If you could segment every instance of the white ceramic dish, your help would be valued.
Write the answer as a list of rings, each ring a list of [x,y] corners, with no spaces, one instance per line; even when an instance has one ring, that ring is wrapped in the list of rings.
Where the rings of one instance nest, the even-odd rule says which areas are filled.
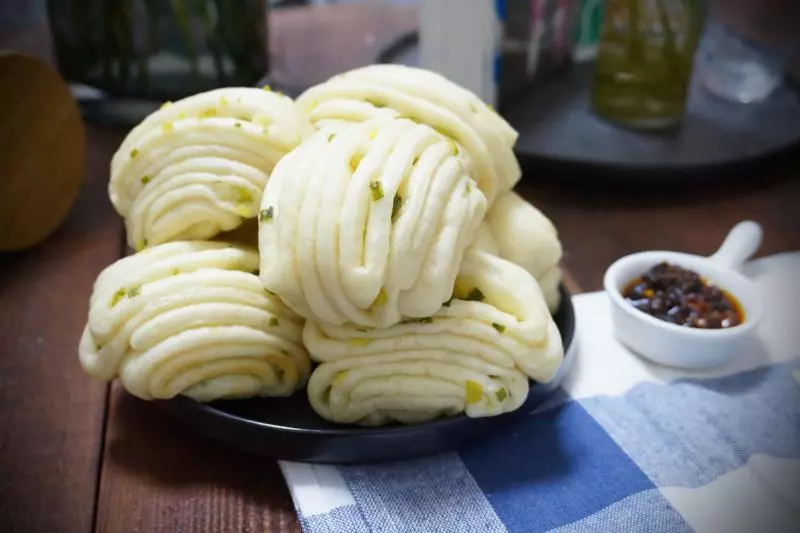
[[[756,222],[746,221],[738,224],[731,230],[717,252],[709,257],[669,251],[648,251],[625,256],[613,263],[605,273],[604,286],[611,303],[612,321],[619,341],[638,354],[663,365],[698,369],[720,365],[739,356],[748,345],[747,340],[762,316],[762,298],[754,284],[740,272],[745,262],[759,247],[762,239],[762,229]],[[636,309],[623,299],[622,292],[628,283],[662,261],[668,262],[696,272],[737,299],[744,313],[744,322],[732,328],[710,330],[685,327],[665,322]]]

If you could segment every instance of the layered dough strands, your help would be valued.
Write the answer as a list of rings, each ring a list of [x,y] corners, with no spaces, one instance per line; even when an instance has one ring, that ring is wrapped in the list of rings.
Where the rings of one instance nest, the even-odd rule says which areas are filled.
[[[301,316],[332,325],[350,323],[367,327],[388,327],[405,317],[431,316],[450,298],[461,258],[486,210],[486,201],[457,155],[457,147],[429,127],[406,119],[386,120],[376,119],[332,132],[321,130],[281,160],[265,190],[260,215],[261,282]]]
[[[346,72],[308,90],[298,98],[298,103],[317,127],[324,127],[343,122],[358,122],[378,117],[407,117],[436,129],[462,146],[473,160],[477,184],[491,203],[498,192],[512,189],[522,174],[512,150],[518,134],[509,124],[474,94],[436,73],[421,69],[397,65],[373,65]]]
[[[393,422],[414,423],[463,412],[472,417],[492,416],[518,409],[528,395],[529,378],[545,383],[552,378],[563,360],[563,347],[559,332],[548,311],[536,281],[520,267],[492,255],[471,250],[465,256],[453,299],[432,316],[424,319],[404,322],[383,330],[367,330],[353,326],[339,327],[308,321],[304,329],[304,341],[313,359],[323,362],[313,372],[308,385],[310,404],[321,416],[334,422],[378,425]]]
[[[562,278],[562,272],[559,266],[562,255],[562,246],[555,227],[549,219],[538,209],[513,192],[507,192],[500,195],[489,210],[472,246],[487,252],[495,254],[520,266],[530,273],[538,282],[551,312],[555,312],[560,302],[559,284]]]
[[[174,240],[208,239],[221,232],[235,229],[245,219],[255,217],[264,187],[277,161],[313,132],[313,127],[290,98],[274,92],[252,88],[226,88],[199,94],[165,106],[149,116],[128,135],[112,159],[109,192],[112,203],[125,220],[129,245],[139,250],[147,246]]]
[[[264,396],[287,396],[305,385],[311,364],[302,343],[302,319],[286,308],[277,298],[266,293],[254,273],[258,268],[258,254],[253,250],[215,242],[191,241],[164,244],[120,260],[103,271],[95,283],[90,302],[89,320],[81,339],[79,353],[81,363],[89,374],[104,381],[118,377],[129,392],[143,399],[166,399],[181,394],[202,402],[219,399]]]

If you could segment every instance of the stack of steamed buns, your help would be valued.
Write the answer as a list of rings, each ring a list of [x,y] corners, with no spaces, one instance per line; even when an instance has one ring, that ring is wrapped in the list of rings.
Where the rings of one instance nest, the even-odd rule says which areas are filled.
[[[380,65],[346,72],[308,90],[295,101],[274,91],[249,88],[223,88],[166,104],[131,131],[112,159],[109,195],[125,222],[129,245],[137,252],[104,269],[95,283],[79,351],[81,364],[90,375],[103,380],[119,379],[128,392],[143,399],[168,399],[182,394],[201,402],[306,393],[314,410],[327,420],[349,424],[415,423],[463,413],[474,418],[515,411],[526,399],[531,381],[548,382],[563,362],[562,341],[551,314],[559,305],[561,247],[555,228],[541,212],[511,191],[521,175],[512,148],[518,134],[478,97],[435,73],[409,67]],[[227,237],[250,222],[259,228],[252,247]]]

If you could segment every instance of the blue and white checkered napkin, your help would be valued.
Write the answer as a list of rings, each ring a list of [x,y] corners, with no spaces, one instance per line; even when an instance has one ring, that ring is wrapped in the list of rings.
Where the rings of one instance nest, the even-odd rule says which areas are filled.
[[[800,411],[800,280],[800,251],[751,262],[748,272],[762,287],[769,305],[752,351],[739,360],[714,371],[685,373],[648,363],[627,351],[614,338],[603,292],[575,297],[580,353],[558,397],[506,431],[445,454],[388,464],[342,467],[288,463],[281,464],[304,530],[308,533],[337,532],[437,532],[640,531],[761,532],[800,531]]]

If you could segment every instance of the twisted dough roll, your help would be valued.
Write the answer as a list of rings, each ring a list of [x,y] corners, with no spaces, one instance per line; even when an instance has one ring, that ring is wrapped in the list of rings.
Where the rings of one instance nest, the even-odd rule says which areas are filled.
[[[559,332],[547,309],[536,281],[520,267],[492,255],[470,250],[465,255],[453,299],[432,317],[398,324],[387,329],[366,330],[352,326],[336,327],[309,321],[304,327],[303,340],[312,358],[322,362],[309,378],[308,391],[311,406],[323,417],[334,422],[378,425],[391,422],[412,423],[463,412],[472,417],[490,416],[515,410],[525,401],[529,388],[528,377],[544,383],[552,378],[563,360],[563,348]]]
[[[483,224],[489,231],[494,241],[494,251],[492,244],[488,243],[484,233],[481,241],[476,241],[473,245],[497,255],[518,265],[526,270],[538,281],[550,311],[555,312],[560,302],[559,285],[563,276],[559,265],[562,255],[562,247],[556,228],[543,213],[514,192],[510,191],[499,195],[487,214]]]
[[[253,250],[214,242],[192,241],[163,244],[118,261],[103,271],[95,283],[90,302],[89,320],[80,341],[79,355],[82,365],[90,375],[103,380],[111,380],[118,376],[129,393],[144,399],[167,399],[182,394],[203,402],[224,398],[244,398],[256,396],[287,396],[305,384],[310,366],[308,356],[301,343],[302,320],[285,307],[278,298],[265,293],[254,272],[258,267],[258,254]]]
[[[486,201],[454,153],[455,146],[429,127],[405,119],[367,121],[332,133],[321,130],[286,156],[276,167],[263,195],[259,235],[262,283],[301,316],[337,326],[349,322],[361,326],[386,327],[399,322],[403,316],[415,317],[430,316],[450,297],[461,258],[485,212]]]
[[[112,159],[109,192],[113,205],[125,220],[129,245],[139,250],[146,246],[173,240],[208,239],[220,232],[234,229],[245,219],[255,217],[263,189],[274,166],[281,157],[313,132],[313,128],[290,98],[273,92],[252,88],[226,88],[199,94],[165,106],[152,114],[130,132]]]
[[[491,204],[498,191],[511,190],[522,174],[512,149],[518,135],[512,127],[474,94],[438,74],[427,70],[397,65],[372,65],[340,74],[321,84],[309,89],[296,100],[317,127],[324,127],[337,122],[360,122],[371,118],[404,116],[432,127],[452,138],[466,149],[474,163],[476,182]]]

